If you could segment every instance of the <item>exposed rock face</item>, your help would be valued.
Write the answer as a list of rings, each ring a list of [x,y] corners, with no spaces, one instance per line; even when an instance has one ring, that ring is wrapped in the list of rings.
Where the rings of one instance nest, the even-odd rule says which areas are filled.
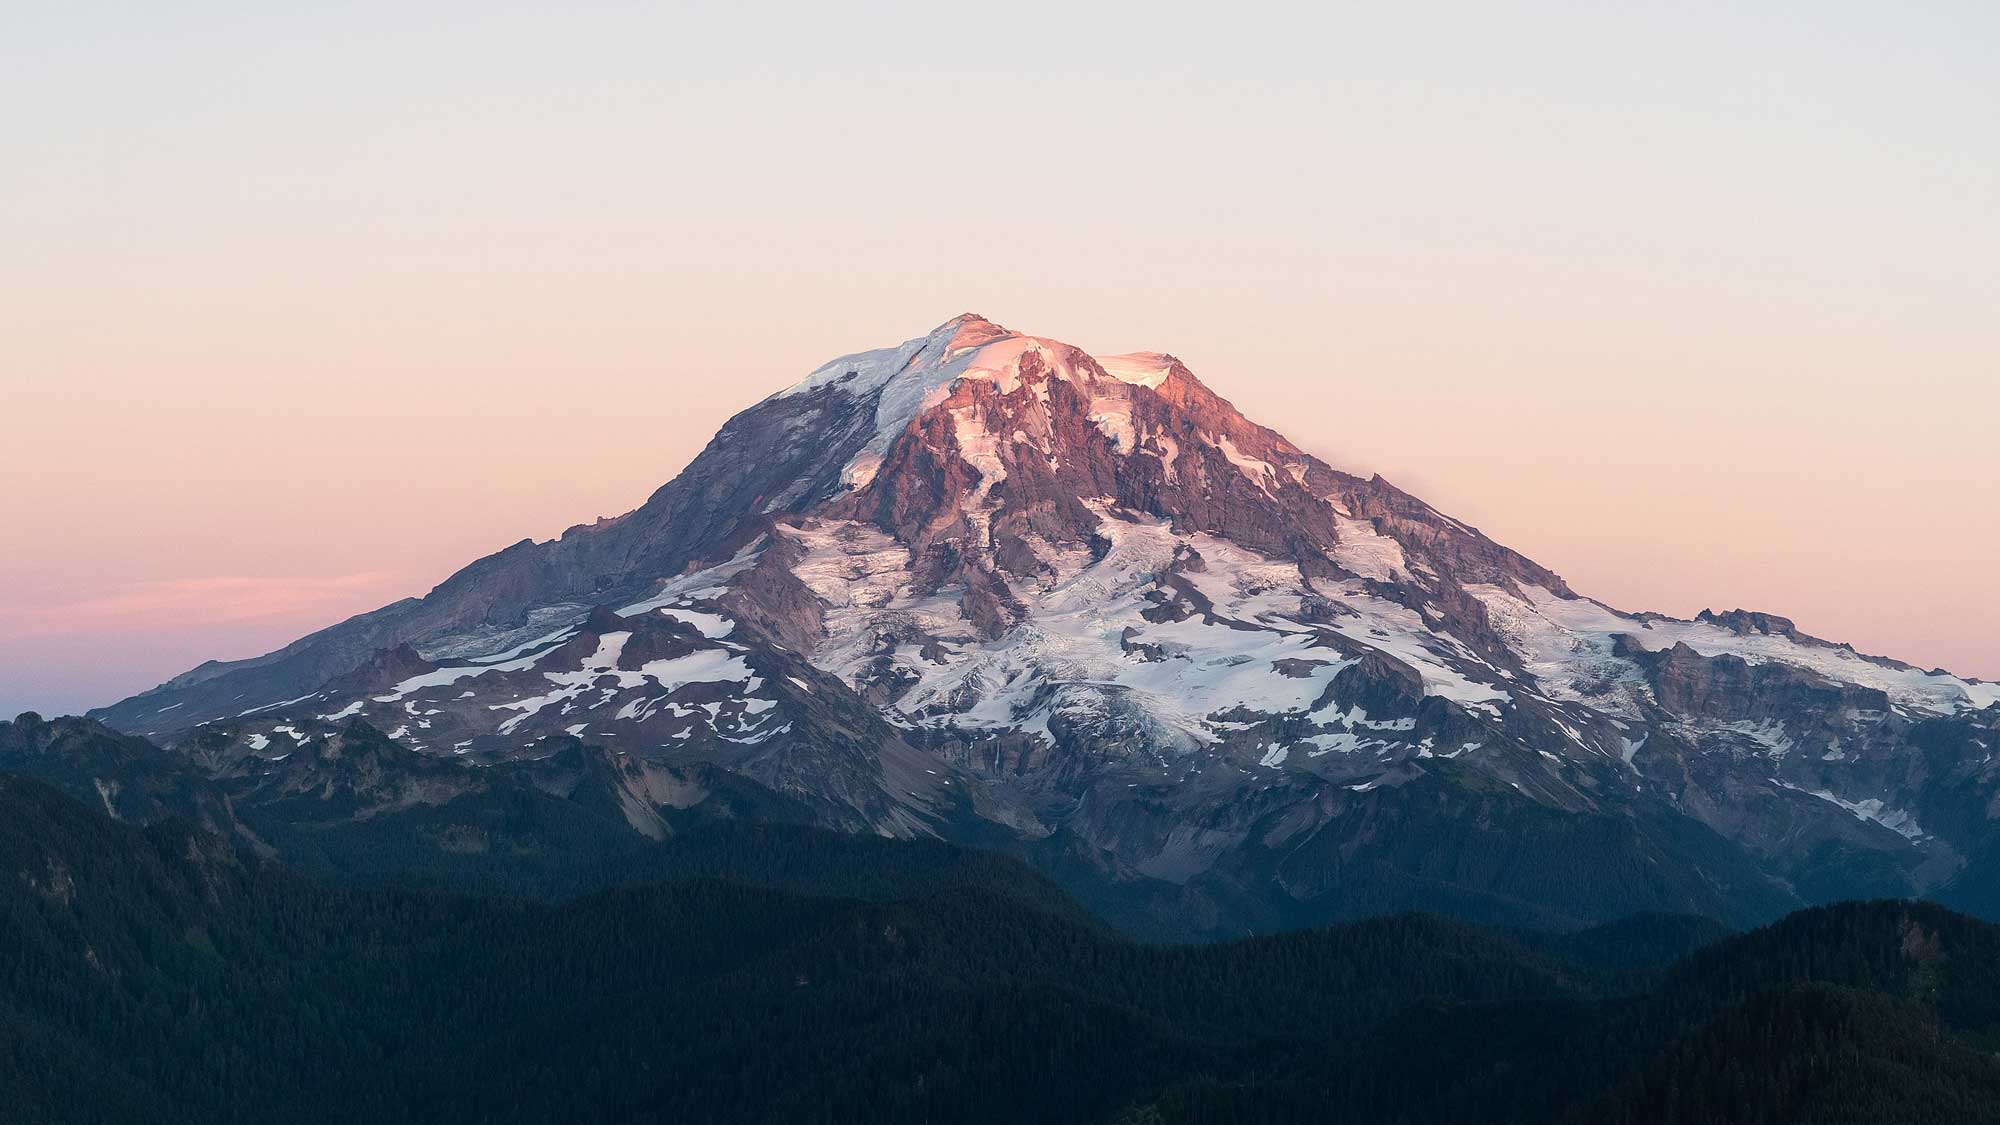
[[[117,819],[142,824],[178,816],[224,837],[231,833],[234,820],[226,795],[199,777],[179,768],[144,739],[121,735],[84,720],[63,717],[49,722],[34,713],[23,714],[11,723],[0,722],[0,761],[6,769],[40,777]]]
[[[1621,613],[1573,593],[1559,576],[1381,480],[1340,472],[1247,418],[1164,353],[1100,356],[965,315],[903,345],[838,359],[731,420],[692,464],[637,511],[477,561],[426,596],[350,620],[259,659],[204,667],[100,714],[221,769],[300,770],[374,794],[365,763],[340,758],[344,725],[360,718],[407,752],[486,770],[514,769],[578,738],[620,755],[597,771],[636,831],[656,832],[660,792],[703,788],[646,771],[724,770],[830,826],[898,834],[941,834],[1019,848],[1058,870],[1121,881],[1225,931],[1439,903],[1492,918],[1563,923],[1639,907],[1700,907],[1744,921],[1804,898],[1925,891],[2000,864],[2000,773],[1992,764],[2000,686],[1926,672],[1803,635],[1785,618],[1739,610],[1687,620]],[[1521,838],[1590,849],[1589,894],[1535,888]],[[284,767],[289,746],[315,739],[315,756]]]
[[[1660,707],[1686,717],[1727,721],[1746,720],[1782,721],[1789,716],[1807,715],[1834,716],[1853,709],[1885,713],[1891,707],[1886,691],[1836,682],[1812,671],[1780,663],[1752,664],[1733,654],[1705,657],[1683,641],[1666,650],[1651,653],[1631,645],[1616,650],[1643,668]]]

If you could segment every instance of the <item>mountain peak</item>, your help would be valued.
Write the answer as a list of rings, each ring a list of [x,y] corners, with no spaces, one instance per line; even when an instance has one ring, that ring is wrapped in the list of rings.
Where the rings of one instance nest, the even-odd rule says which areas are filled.
[[[978,313],[969,311],[950,318],[926,335],[930,338],[943,338],[948,340],[963,331],[985,329],[998,334],[1006,334],[1009,330]]]
[[[1157,389],[1179,363],[1159,353],[1134,353],[1113,358],[1109,368],[1079,348],[1059,340],[1015,332],[975,313],[965,313],[897,346],[843,356],[823,366],[775,398],[832,393],[873,402],[873,433],[843,472],[842,483],[855,489],[866,485],[894,442],[926,411],[940,405],[967,381],[991,383],[1002,395],[1055,378],[1085,388],[1107,378],[1118,384]],[[1046,404],[1047,394],[1035,392]]]
[[[904,836],[968,831],[1031,845],[1074,840],[1078,857],[1194,888],[1205,882],[1281,915],[1313,896],[1337,911],[1343,857],[1415,808],[1459,808],[1468,823],[1515,808],[1500,824],[1629,823],[1646,841],[1615,870],[1664,869],[1678,888],[1705,886],[1721,838],[1745,845],[1727,887],[1825,885],[1827,848],[1865,856],[1868,893],[1920,892],[1994,845],[1972,810],[1999,799],[1990,767],[2000,687],[1918,670],[1813,639],[1773,614],[1709,611],[1692,621],[1624,613],[1574,594],[1559,576],[1384,481],[1344,473],[1250,419],[1163,352],[1099,355],[965,313],[901,344],[843,357],[732,418],[688,467],[631,514],[477,561],[430,593],[325,630],[263,658],[209,667],[105,713],[127,730],[160,732],[213,766],[299,788],[364,720],[440,779],[473,776],[454,764],[515,768],[577,738],[616,750],[629,823],[656,832],[659,806],[691,798],[675,770],[716,768],[771,788],[830,826]],[[337,772],[346,779],[374,768],[357,740]],[[1620,910],[1689,901],[1666,898],[1616,899]],[[1672,849],[1705,840],[1684,864]]]
[[[1192,379],[1178,359],[1163,352],[1141,351],[1098,357],[1062,340],[1013,331],[977,313],[967,312],[945,321],[927,333],[894,346],[845,355],[825,364],[775,397],[789,397],[832,388],[857,397],[883,391],[890,408],[884,421],[908,421],[915,413],[905,408],[966,377],[1011,381],[1028,355],[1046,365],[1040,372],[1084,383],[1106,376],[1120,382],[1157,390],[1175,370]]]

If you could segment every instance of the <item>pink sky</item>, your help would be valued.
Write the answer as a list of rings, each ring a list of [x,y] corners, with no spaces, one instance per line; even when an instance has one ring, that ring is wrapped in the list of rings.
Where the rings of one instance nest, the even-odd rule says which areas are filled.
[[[208,657],[242,657],[431,585],[478,554],[634,506],[684,464],[727,416],[837,354],[904,340],[965,309],[1096,351],[1170,350],[1248,413],[1343,468],[1380,472],[1623,609],[1761,608],[1863,650],[2000,679],[2000,317],[2000,77],[1978,48],[2000,31],[1990,7],[1946,4],[1922,12],[1822,10],[1812,26],[1717,9],[1672,20],[1551,4],[1439,21],[1356,8],[1274,36],[1252,7],[1215,26],[1159,9],[1136,23],[1023,8],[1005,26],[944,14],[844,24],[804,8],[790,21],[617,9],[550,24],[490,5],[414,22],[387,6],[258,15],[10,8],[0,19],[0,117],[15,157],[0,167],[0,422],[0,709],[80,710],[147,687]]]

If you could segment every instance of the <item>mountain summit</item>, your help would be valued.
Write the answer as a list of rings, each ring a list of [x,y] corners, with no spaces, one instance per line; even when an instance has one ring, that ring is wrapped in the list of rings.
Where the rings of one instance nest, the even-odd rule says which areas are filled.
[[[1100,898],[1193,917],[1182,932],[1236,932],[1415,906],[1510,922],[1568,924],[1658,908],[1755,921],[1803,901],[1992,883],[2000,686],[1915,668],[1803,635],[1781,618],[1739,611],[1686,620],[1618,611],[1574,593],[1558,575],[1380,479],[1345,474],[1247,418],[1164,352],[1099,357],[968,314],[897,346],[838,358],[731,419],[686,470],[631,513],[481,558],[420,598],[361,615],[253,660],[205,665],[97,715],[227,771],[279,770],[290,753],[362,719],[408,749],[475,769],[547,757],[553,740],[580,739],[614,754],[633,828],[648,831],[658,808],[703,800],[686,768],[721,769],[774,789],[824,824],[856,831],[952,837],[1016,850]]]

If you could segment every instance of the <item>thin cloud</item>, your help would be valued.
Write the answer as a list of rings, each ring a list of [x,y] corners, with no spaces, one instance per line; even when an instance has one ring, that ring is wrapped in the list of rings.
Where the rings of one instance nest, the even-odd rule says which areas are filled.
[[[335,575],[275,576],[208,576],[122,584],[112,590],[31,605],[0,606],[0,636],[23,638],[80,632],[107,633],[185,629],[191,626],[327,616],[356,612],[376,605],[399,580],[392,574],[374,571]]]

